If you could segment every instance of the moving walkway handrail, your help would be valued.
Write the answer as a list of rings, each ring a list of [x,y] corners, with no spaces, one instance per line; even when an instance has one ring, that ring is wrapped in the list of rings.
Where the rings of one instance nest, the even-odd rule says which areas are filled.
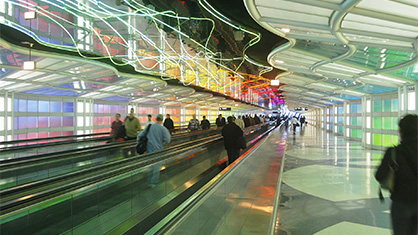
[[[104,135],[110,136],[110,132],[104,132],[102,133],[94,133],[90,134],[74,135],[62,136],[52,137],[48,137],[32,139],[18,140],[6,141],[0,142],[0,146],[16,144],[27,142],[40,142],[52,140],[61,139],[81,138],[88,137]]]
[[[178,145],[156,152],[142,155],[131,158],[124,159],[85,169],[80,170],[63,175],[42,180],[24,185],[18,186],[0,191],[0,198],[3,200],[11,195],[13,196],[19,194],[12,199],[8,199],[6,202],[1,202],[0,206],[1,210],[0,215],[5,214],[18,208],[29,206],[28,204],[35,203],[52,197],[58,194],[64,193],[68,191],[77,189],[102,180],[107,179],[144,166],[172,157],[182,152],[186,152],[193,149],[214,143],[214,142],[222,140],[222,136],[216,135]],[[25,191],[29,191],[34,188],[38,189],[42,187],[41,192],[32,192],[22,195]],[[258,125],[246,131],[250,132],[263,126],[262,125]],[[61,183],[66,180],[72,180],[66,184]],[[43,188],[48,186],[49,184],[51,186],[46,189]],[[78,175],[79,179],[75,179]]]
[[[127,141],[105,144],[107,145],[92,146],[81,149],[73,149],[56,152],[40,154],[14,158],[0,160],[0,169],[15,167],[22,164],[31,164],[53,158],[55,159],[59,157],[62,158],[67,157],[71,157],[76,154],[83,154],[95,151],[100,151],[107,150],[111,149],[131,146],[132,148],[136,143],[135,139]],[[193,132],[181,133],[172,135],[172,139],[176,139],[191,135],[199,135],[203,133],[214,132],[218,129],[208,129],[210,130],[205,130]]]

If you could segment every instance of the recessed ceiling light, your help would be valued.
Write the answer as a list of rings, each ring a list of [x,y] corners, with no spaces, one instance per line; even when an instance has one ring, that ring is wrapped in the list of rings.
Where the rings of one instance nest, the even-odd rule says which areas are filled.
[[[275,60],[276,63],[280,63],[283,64],[285,62],[281,60]]]
[[[290,28],[281,28],[282,31],[286,33],[289,33],[290,32]]]

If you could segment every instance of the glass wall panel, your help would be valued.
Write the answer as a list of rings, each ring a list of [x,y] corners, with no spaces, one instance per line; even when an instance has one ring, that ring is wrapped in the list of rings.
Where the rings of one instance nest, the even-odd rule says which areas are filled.
[[[61,127],[61,117],[50,117],[50,127]]]
[[[39,112],[49,112],[49,102],[47,101],[40,101],[38,102],[39,106]]]
[[[63,105],[63,112],[71,113],[74,112],[74,103],[72,102],[64,102]]]
[[[41,128],[45,128],[49,127],[48,121],[48,117],[39,117],[38,120],[38,127]]]
[[[382,101],[380,100],[374,100],[373,103],[373,112],[382,112]]]
[[[392,135],[384,134],[383,135],[383,146],[386,147],[391,147],[392,145]]]
[[[51,112],[56,112],[60,113],[62,112],[61,105],[63,103],[59,102],[52,101],[50,102]]]
[[[373,134],[373,145],[380,146],[382,145],[382,134]]]
[[[392,99],[391,102],[392,102],[391,109],[392,112],[397,112],[399,109],[398,99]]]
[[[373,117],[373,128],[377,129],[381,129],[382,127],[382,117]]]
[[[32,100],[28,100],[28,112],[38,112],[38,101]]]
[[[28,128],[37,128],[37,117],[28,117]]]

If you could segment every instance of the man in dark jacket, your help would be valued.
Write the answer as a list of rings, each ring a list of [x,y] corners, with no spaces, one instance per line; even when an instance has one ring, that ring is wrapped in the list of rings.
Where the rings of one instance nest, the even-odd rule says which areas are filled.
[[[222,135],[224,139],[224,145],[227,152],[228,158],[228,165],[230,164],[237,159],[240,155],[240,149],[239,144],[238,142],[239,138],[243,136],[243,132],[240,127],[239,127],[233,122],[233,118],[230,116],[226,119],[228,120],[228,124],[226,124],[222,130]]]
[[[201,127],[203,130],[211,128],[210,127],[210,123],[206,118],[206,116],[203,116],[203,120],[201,122]]]
[[[222,114],[219,114],[217,120],[216,118],[216,123],[217,127],[221,127],[225,126],[225,119],[226,118],[222,117]]]
[[[172,119],[170,118],[170,114],[166,114],[166,118],[165,118],[163,126],[167,128],[169,130],[170,134],[174,131],[174,125]]]
[[[401,138],[401,142],[398,146],[389,148],[386,152],[378,169],[375,175],[377,181],[382,182],[387,176],[391,167],[395,172],[395,179],[394,188],[391,194],[392,203],[391,210],[392,227],[395,235],[417,234],[418,194],[417,160],[418,158],[417,150],[418,150],[417,142],[418,131],[417,133],[418,116],[414,114],[409,114],[400,120],[399,125],[399,130]],[[396,156],[391,156],[393,152]]]

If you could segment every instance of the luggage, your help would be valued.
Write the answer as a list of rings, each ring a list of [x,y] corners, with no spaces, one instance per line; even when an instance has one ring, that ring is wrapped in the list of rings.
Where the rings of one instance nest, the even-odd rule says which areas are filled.
[[[136,150],[138,154],[142,154],[145,153],[147,149],[147,145],[148,141],[147,135],[150,128],[151,124],[149,124],[144,131],[145,131],[145,135],[141,137],[140,138],[137,145],[136,146]]]

